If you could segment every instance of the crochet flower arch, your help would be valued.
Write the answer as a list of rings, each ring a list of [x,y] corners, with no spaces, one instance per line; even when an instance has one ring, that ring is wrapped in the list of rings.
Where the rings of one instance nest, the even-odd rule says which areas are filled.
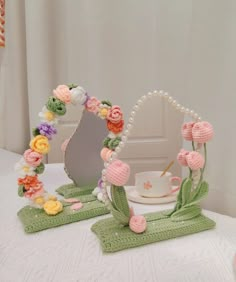
[[[166,92],[156,90],[141,97],[134,106],[129,117],[127,126],[121,137],[121,141],[112,154],[110,159],[104,163],[104,168],[102,172],[102,181],[103,192],[106,199],[106,204],[113,215],[113,219],[106,220],[101,220],[93,225],[92,229],[97,235],[101,241],[102,245],[104,251],[110,252],[162,240],[206,230],[214,227],[215,223],[201,214],[200,201],[208,194],[208,184],[204,179],[204,173],[207,157],[207,142],[211,140],[213,136],[213,127],[209,122],[203,121],[199,115],[193,111],[180,105],[177,101]],[[133,125],[136,113],[147,99],[153,98],[154,96],[158,96],[162,99],[164,99],[180,112],[190,117],[192,121],[183,124],[181,130],[183,139],[192,143],[192,150],[190,151],[183,149],[177,154],[177,160],[180,165],[189,169],[189,175],[182,182],[177,198],[177,202],[173,210],[169,210],[164,212],[144,215],[135,215],[135,211],[129,206],[124,187],[129,178],[130,172],[129,165],[118,159],[119,155],[127,140]],[[120,238],[115,239],[116,232],[120,234]],[[106,191],[110,185],[110,194]],[[132,231],[129,234],[128,230]],[[111,236],[112,231],[114,236]]]
[[[53,91],[53,95],[49,97],[41,112],[39,113],[40,123],[36,128],[33,128],[33,137],[29,144],[30,148],[25,151],[22,158],[15,166],[15,170],[19,173],[18,184],[18,194],[20,197],[24,197],[30,200],[30,204],[34,207],[44,210],[47,215],[56,215],[64,210],[62,201],[59,201],[56,196],[48,194],[45,189],[43,183],[39,179],[39,175],[43,173],[45,167],[43,162],[43,158],[50,150],[50,141],[57,132],[56,127],[55,127],[60,117],[66,114],[68,104],[74,105],[79,104],[84,107],[87,111],[97,116],[105,121],[109,132],[108,136],[104,141],[104,147],[101,152],[101,156],[104,161],[108,161],[112,153],[119,144],[122,138],[120,138],[124,125],[123,114],[119,106],[112,105],[110,101],[101,101],[94,97],[89,96],[87,92],[80,86],[72,84],[70,85],[60,85]],[[73,203],[72,208],[77,209],[81,208],[83,206],[78,204],[78,200],[74,199],[67,199],[66,203]],[[98,185],[93,194],[97,196],[100,201],[104,201],[99,187],[100,179]],[[68,141],[62,145],[64,151],[66,148]]]

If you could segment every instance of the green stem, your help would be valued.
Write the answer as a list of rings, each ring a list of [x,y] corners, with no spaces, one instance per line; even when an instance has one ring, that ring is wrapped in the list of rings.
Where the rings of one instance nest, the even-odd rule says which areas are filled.
[[[192,147],[194,151],[196,150],[195,147],[194,141],[192,141]]]

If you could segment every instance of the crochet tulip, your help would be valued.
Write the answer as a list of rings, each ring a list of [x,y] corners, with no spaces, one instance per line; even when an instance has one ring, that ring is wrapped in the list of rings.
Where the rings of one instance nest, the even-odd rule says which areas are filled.
[[[147,223],[145,217],[141,215],[135,215],[131,217],[129,222],[129,226],[131,230],[135,233],[141,233],[145,231],[147,227]]]
[[[212,139],[214,131],[212,126],[209,122],[203,121],[202,122],[198,122],[194,124],[192,131],[193,141],[197,142],[198,143],[205,143]]]
[[[180,165],[184,166],[188,166],[187,162],[186,157],[189,153],[190,152],[183,149],[181,149],[181,150],[177,156],[177,160]]]
[[[186,160],[188,165],[190,169],[195,170],[197,170],[204,167],[205,161],[203,157],[199,152],[194,151],[190,152],[187,156],[186,154]]]
[[[129,178],[130,174],[130,169],[129,165],[119,160],[115,160],[108,166],[106,174],[107,181],[117,186],[121,186],[125,185]]]
[[[193,139],[192,133],[192,129],[195,123],[193,122],[187,122],[189,123],[184,123],[182,126],[181,131],[183,138],[188,141],[192,141]]]

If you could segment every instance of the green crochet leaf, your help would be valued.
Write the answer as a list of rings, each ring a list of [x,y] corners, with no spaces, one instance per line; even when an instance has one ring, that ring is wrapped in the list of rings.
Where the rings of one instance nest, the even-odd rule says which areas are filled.
[[[38,128],[33,128],[32,131],[32,133],[34,137],[41,134],[40,133],[40,132]]]
[[[101,100],[101,104],[104,104],[109,106],[112,107],[112,103],[111,102],[107,100],[103,100],[102,102]]]
[[[122,213],[127,217],[129,218],[130,216],[130,212],[128,203],[125,190],[123,186],[118,186],[112,185],[111,188],[111,195],[113,204],[117,211],[121,212]]]
[[[18,195],[19,197],[23,197],[24,195],[25,189],[24,191],[24,186],[23,185],[19,185],[18,188]]]
[[[115,219],[121,224],[125,226],[129,224],[129,217],[125,215],[121,212],[117,210],[112,206],[111,211],[112,214]]]
[[[176,222],[181,221],[183,221],[191,219],[196,217],[201,214],[201,208],[199,206],[195,205],[188,207],[184,207],[177,211],[171,215],[171,220]]]
[[[184,182],[182,186],[181,187],[181,192],[182,202],[182,206],[183,206],[189,202],[190,200],[191,195],[192,181],[190,178],[187,178]]]
[[[191,202],[184,206],[187,207],[194,205],[200,201],[207,196],[209,190],[209,186],[207,182],[205,181],[203,181],[192,193],[191,198]]]
[[[109,148],[108,143],[110,142],[111,138],[108,137],[104,139],[103,143],[104,147],[105,147]]]

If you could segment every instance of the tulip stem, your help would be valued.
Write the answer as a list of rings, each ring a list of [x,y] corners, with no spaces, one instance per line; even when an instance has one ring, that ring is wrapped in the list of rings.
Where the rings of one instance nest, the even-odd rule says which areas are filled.
[[[192,141],[192,147],[194,151],[196,150],[195,147],[194,141]]]

